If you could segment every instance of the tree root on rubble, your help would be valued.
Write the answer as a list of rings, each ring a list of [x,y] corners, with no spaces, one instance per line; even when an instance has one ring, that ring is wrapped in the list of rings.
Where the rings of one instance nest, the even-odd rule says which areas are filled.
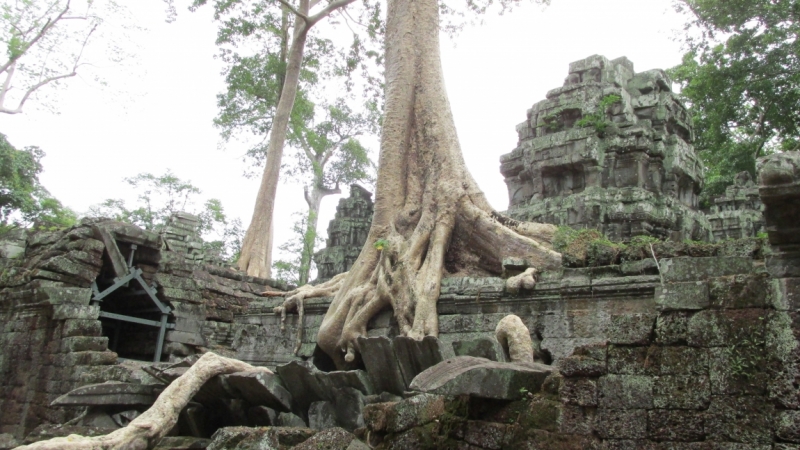
[[[211,353],[205,353],[184,374],[167,386],[150,408],[125,427],[103,436],[87,437],[76,435],[55,438],[20,447],[20,450],[96,450],[110,449],[142,450],[154,447],[176,424],[180,413],[191,399],[208,380],[217,375],[246,371],[260,370],[271,373],[267,368],[255,367],[241,361],[227,358]]]
[[[500,320],[495,330],[495,336],[512,362],[525,362],[534,363],[534,353],[532,340],[528,329],[517,315],[509,315]]]

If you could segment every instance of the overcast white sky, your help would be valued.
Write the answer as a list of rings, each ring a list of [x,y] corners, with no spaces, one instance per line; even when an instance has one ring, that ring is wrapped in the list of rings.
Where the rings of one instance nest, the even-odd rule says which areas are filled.
[[[259,180],[243,178],[242,148],[219,148],[220,140],[212,121],[216,113],[215,96],[225,88],[214,42],[216,31],[209,7],[193,13],[180,9],[177,22],[165,24],[162,0],[137,0],[133,12],[146,32],[134,34],[138,46],[135,64],[124,69],[98,68],[112,88],[103,90],[86,77],[73,79],[59,92],[58,115],[32,107],[19,116],[0,115],[0,129],[17,148],[35,144],[47,152],[41,181],[60,201],[80,212],[107,198],[135,199],[136,195],[121,179],[145,172],[160,174],[169,169],[202,189],[204,198],[220,198],[229,216],[240,217],[246,226],[251,216]],[[612,59],[627,55],[637,71],[671,67],[680,62],[680,45],[673,38],[684,22],[671,8],[671,0],[553,0],[550,6],[525,5],[504,16],[486,16],[484,25],[468,28],[454,41],[443,40],[443,64],[447,87],[467,165],[495,208],[503,211],[507,206],[507,191],[499,170],[499,156],[512,151],[516,144],[515,125],[525,120],[527,109],[544,98],[548,90],[561,86],[570,62],[598,53]],[[276,216],[276,243],[287,240],[291,223],[290,213],[304,208],[301,187],[283,184],[279,187]],[[325,198],[319,227],[323,236],[338,202],[338,197]]]

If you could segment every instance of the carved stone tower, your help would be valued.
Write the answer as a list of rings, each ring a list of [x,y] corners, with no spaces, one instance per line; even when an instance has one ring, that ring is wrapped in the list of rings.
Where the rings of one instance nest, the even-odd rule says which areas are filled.
[[[708,222],[698,210],[698,195],[703,185],[702,168],[692,146],[693,133],[686,110],[671,89],[671,81],[662,69],[635,73],[631,62],[623,57],[610,61],[602,56],[597,55],[569,64],[569,74],[562,87],[548,91],[546,99],[535,104],[527,113],[527,120],[517,126],[519,141],[512,153],[501,156],[501,170],[509,191],[509,215],[515,219],[566,225],[577,228],[598,228],[611,239],[626,240],[638,235],[650,235],[663,238],[708,240],[711,231]]]
[[[348,271],[357,258],[366,241],[372,219],[373,211],[372,193],[357,184],[352,184],[350,192],[350,196],[339,201],[334,219],[329,223],[326,247],[315,254],[314,259],[317,266],[318,276],[314,283],[323,282],[340,273]]]

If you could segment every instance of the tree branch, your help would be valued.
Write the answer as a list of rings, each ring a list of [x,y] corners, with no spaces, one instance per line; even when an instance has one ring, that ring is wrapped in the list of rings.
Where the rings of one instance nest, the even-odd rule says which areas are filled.
[[[73,72],[66,74],[50,77],[47,78],[28,89],[23,97],[20,101],[16,109],[12,110],[6,108],[0,105],[0,113],[13,114],[17,114],[22,112],[22,108],[29,97],[33,92],[45,85],[49,83],[60,79],[72,77],[78,74],[74,70]]]
[[[317,22],[331,14],[334,11],[338,9],[346,6],[354,2],[354,0],[338,0],[329,4],[319,12],[308,18],[307,22],[310,27],[317,23]]]
[[[3,90],[0,94],[0,113],[13,114],[21,113],[24,105],[31,94],[43,86],[52,82],[62,79],[76,76],[79,63],[89,39],[96,29],[98,25],[94,25],[84,39],[80,51],[76,57],[72,70],[70,73],[49,77],[35,84],[28,89],[20,101],[16,109],[12,110],[5,108],[4,104],[5,96],[7,89],[6,83],[4,83]],[[5,82],[10,82],[10,75],[14,73],[12,69]]]
[[[12,63],[6,71],[6,78],[0,91],[0,110],[4,110],[5,99],[6,95],[10,88],[10,83],[15,71],[16,67],[16,62]]]
[[[9,66],[20,58],[39,40],[60,20],[61,20],[69,10],[70,6],[70,2],[68,0],[64,10],[60,12],[58,16],[53,20],[48,19],[46,23],[33,39],[26,45],[24,49],[17,54],[11,56],[7,62],[0,67],[0,72],[5,72]]]
[[[306,15],[300,12],[289,3],[287,1],[283,0],[278,0],[279,4],[280,3],[290,11],[307,23],[309,23],[309,17]]]

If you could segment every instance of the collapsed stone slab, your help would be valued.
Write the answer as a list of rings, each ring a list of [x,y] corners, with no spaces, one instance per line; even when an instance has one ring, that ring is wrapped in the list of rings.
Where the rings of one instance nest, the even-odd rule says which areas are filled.
[[[537,363],[504,363],[467,356],[461,356],[446,360],[424,371],[417,376],[410,385],[410,389],[427,393],[455,396],[460,395],[469,395],[474,397],[501,400],[514,400],[522,397],[529,392],[538,392],[547,376],[553,371],[552,367]]]
[[[239,372],[232,374],[220,376],[222,379],[237,392],[243,398],[253,405],[266,406],[281,411],[288,411],[291,409],[292,399],[291,395],[285,388],[276,374],[272,374],[261,371],[256,371],[252,372]]]
[[[151,405],[163,388],[163,385],[148,385],[117,382],[110,382],[83,386],[57,398],[52,402],[52,406],[89,406],[112,405]]]

